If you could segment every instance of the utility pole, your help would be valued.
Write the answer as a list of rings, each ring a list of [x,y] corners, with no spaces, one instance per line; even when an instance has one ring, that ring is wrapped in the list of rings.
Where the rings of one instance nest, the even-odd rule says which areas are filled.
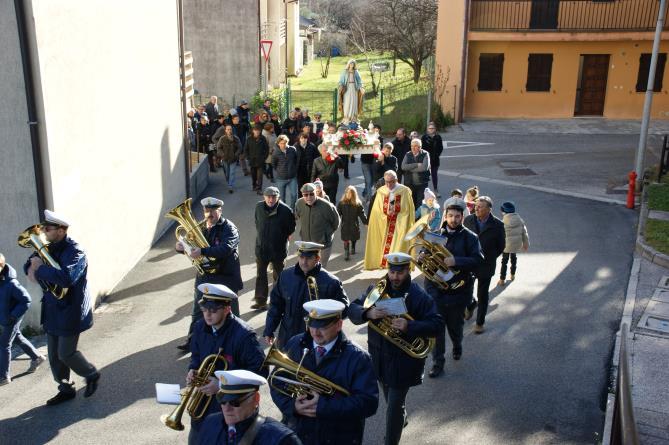
[[[661,36],[664,25],[664,19],[666,12],[666,4],[667,0],[661,0],[655,33],[648,78],[642,118],[642,122],[636,159],[635,171],[637,176],[637,188],[640,188],[641,181],[643,181],[643,168],[648,132],[653,95],[657,62]]]

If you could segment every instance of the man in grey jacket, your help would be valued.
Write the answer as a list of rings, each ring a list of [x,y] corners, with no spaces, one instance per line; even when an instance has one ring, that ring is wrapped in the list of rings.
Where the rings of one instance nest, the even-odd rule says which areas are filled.
[[[404,184],[411,189],[415,209],[419,208],[423,200],[425,187],[427,188],[430,177],[430,160],[429,153],[422,149],[422,143],[420,139],[413,139],[411,142],[411,149],[404,157],[401,164],[401,169],[404,173]]]
[[[333,237],[340,224],[340,217],[335,206],[323,199],[319,198],[315,195],[315,186],[311,182],[303,185],[301,189],[302,197],[297,202],[295,206],[295,215],[300,224],[300,236],[302,241],[308,241],[323,244],[325,248],[321,249],[320,261],[323,267],[326,267],[330,256]]]

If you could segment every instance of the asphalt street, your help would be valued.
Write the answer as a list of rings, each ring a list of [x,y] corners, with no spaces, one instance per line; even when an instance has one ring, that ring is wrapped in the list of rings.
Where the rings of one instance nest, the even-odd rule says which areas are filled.
[[[445,375],[410,390],[408,399],[409,423],[404,432],[403,444],[589,444],[597,441],[603,427],[603,397],[607,385],[608,365],[628,278],[637,214],[619,205],[551,193],[521,186],[525,184],[606,196],[607,181],[627,173],[633,154],[631,141],[622,136],[498,135],[459,132],[444,134],[444,140],[493,143],[445,150],[439,188],[443,194],[454,187],[465,188],[476,184],[495,200],[495,214],[501,201],[512,200],[529,228],[531,251],[520,255],[516,280],[502,288],[494,287],[484,335],[471,334],[472,322],[466,324],[463,357],[458,363],[447,357]],[[174,253],[174,236],[171,229],[144,257],[96,312],[94,328],[81,336],[80,348],[102,373],[98,392],[91,399],[83,399],[82,380],[77,377],[79,393],[75,400],[53,408],[43,404],[57,390],[46,365],[34,375],[21,375],[29,363],[23,355],[14,365],[15,382],[0,389],[0,444],[104,444],[111,443],[144,444],[186,443],[187,432],[174,432],[161,424],[159,417],[173,408],[155,403],[154,383],[183,383],[189,359],[174,348],[182,341],[189,324],[194,272],[185,258]],[[249,310],[255,280],[253,204],[259,197],[250,191],[250,178],[239,178],[236,194],[225,193],[221,173],[214,175],[207,193],[225,200],[223,213],[240,227],[242,271],[245,286],[240,296],[242,317],[260,332],[266,313]],[[356,298],[383,273],[362,271],[363,241],[353,261],[343,262],[343,245],[337,233],[329,269],[342,280],[350,298]],[[377,414],[367,421],[365,444],[382,444],[385,425],[385,407],[382,400]],[[523,163],[537,175],[510,178],[499,163],[510,161]],[[366,346],[366,328],[345,323],[345,333],[355,341]],[[280,416],[264,389],[261,402],[263,415]],[[352,165],[351,180],[340,183],[340,194],[346,184],[362,184],[359,163]],[[454,173],[515,182],[513,184],[467,179]],[[291,254],[288,265],[296,263]]]

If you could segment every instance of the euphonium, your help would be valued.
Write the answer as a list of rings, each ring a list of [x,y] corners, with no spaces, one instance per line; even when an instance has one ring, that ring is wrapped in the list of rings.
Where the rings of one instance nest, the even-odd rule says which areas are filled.
[[[217,354],[212,354],[208,356],[203,360],[185,394],[183,395],[179,404],[170,415],[161,417],[161,419],[165,425],[172,429],[181,431],[185,428],[181,421],[184,411],[188,412],[192,419],[201,419],[206,413],[213,396],[209,396],[195,389],[209,383],[209,377],[213,376],[216,370],[216,364],[218,360],[224,361],[224,366],[222,370],[226,370],[228,366],[227,361],[221,356],[222,348],[220,348]]]
[[[175,235],[178,241],[184,240],[191,246],[201,249],[210,247],[208,242],[203,233],[200,225],[194,217],[191,210],[192,199],[188,198],[182,203],[165,214],[165,218],[173,219],[179,223],[175,231]],[[216,269],[209,264],[210,259],[202,255],[200,258],[194,259],[189,257],[193,265],[201,276],[206,272],[213,273]]]
[[[308,276],[306,280],[309,297],[309,301],[318,300],[319,298],[317,283],[316,278],[313,276]]]
[[[19,246],[25,248],[34,248],[44,263],[58,270],[62,270],[60,266],[48,252],[48,243],[45,239],[41,230],[41,226],[38,224],[29,227],[20,233],[17,241]],[[54,284],[50,284],[40,281],[39,283],[43,290],[50,292],[57,300],[64,298],[68,291],[68,289]]]
[[[271,387],[283,394],[293,398],[313,392],[323,395],[332,396],[339,393],[345,396],[349,396],[350,392],[344,388],[322,377],[307,369],[302,367],[302,361],[307,353],[305,352],[300,363],[296,363],[285,354],[279,351],[275,342],[268,352],[262,368],[272,365],[275,367],[268,377],[268,381]],[[282,383],[278,385],[275,380]],[[280,375],[285,374],[287,377]]]
[[[445,259],[453,256],[445,246],[445,242],[439,234],[426,234],[428,226],[426,217],[423,217],[415,223],[405,237],[404,240],[408,242],[414,242],[409,246],[408,253],[413,256],[414,249],[421,249],[425,250],[423,257],[418,260],[413,261],[421,270],[427,278],[442,290],[456,289],[464,284],[464,280],[453,281],[454,276],[460,272],[445,265]],[[428,237],[433,240],[427,240]]]
[[[392,327],[393,316],[389,316],[381,319],[368,321],[368,326],[376,331],[380,334],[387,340],[412,357],[420,359],[427,357],[435,343],[435,338],[430,338],[416,337],[413,340],[406,338],[404,333]],[[364,308],[368,308],[374,305],[378,300],[390,298],[386,292],[386,288],[388,283],[385,278],[378,282],[374,288],[368,294],[364,303]],[[408,313],[400,316],[408,320],[415,320]]]

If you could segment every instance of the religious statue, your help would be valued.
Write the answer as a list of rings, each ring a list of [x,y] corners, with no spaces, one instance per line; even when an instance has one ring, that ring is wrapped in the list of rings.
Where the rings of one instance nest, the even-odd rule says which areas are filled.
[[[348,61],[345,69],[340,76],[338,87],[339,111],[343,118],[342,122],[345,124],[358,121],[358,117],[362,108],[362,104],[364,92],[362,81],[357,69],[357,65],[355,60],[352,59]]]

